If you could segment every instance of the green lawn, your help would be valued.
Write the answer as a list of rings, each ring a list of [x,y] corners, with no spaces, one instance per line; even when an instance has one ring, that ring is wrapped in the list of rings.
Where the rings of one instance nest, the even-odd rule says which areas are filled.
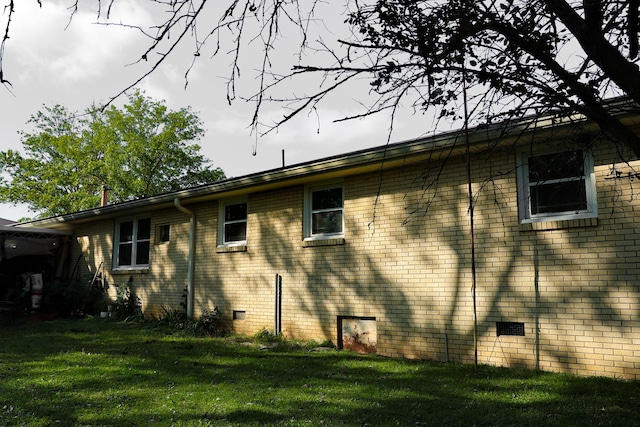
[[[237,339],[201,338],[175,336],[151,326],[89,319],[33,322],[0,323],[0,425],[51,426],[209,426],[250,425],[443,426],[537,426],[600,425],[621,426],[640,425],[640,383],[601,378],[588,378],[520,370],[466,366],[420,361],[399,360],[332,351],[317,352],[295,347],[261,349]]]

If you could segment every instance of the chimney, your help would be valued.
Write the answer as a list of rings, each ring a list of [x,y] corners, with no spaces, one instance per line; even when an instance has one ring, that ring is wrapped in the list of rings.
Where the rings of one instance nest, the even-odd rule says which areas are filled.
[[[101,206],[107,206],[108,202],[108,192],[110,189],[108,186],[104,185],[102,186],[101,199]]]

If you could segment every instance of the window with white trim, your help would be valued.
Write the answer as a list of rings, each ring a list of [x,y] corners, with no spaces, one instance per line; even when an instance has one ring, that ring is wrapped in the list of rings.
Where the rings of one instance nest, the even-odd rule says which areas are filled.
[[[145,268],[149,266],[150,237],[151,237],[151,221],[149,217],[129,220],[119,221],[116,226],[114,262],[115,268]]]
[[[334,185],[319,187],[311,187],[306,190],[305,211],[305,238],[325,238],[338,237],[344,235],[344,206],[343,189],[342,185]]]
[[[565,220],[597,217],[597,210],[595,180],[593,160],[589,150],[577,149],[567,151],[534,155],[524,152],[520,153],[518,161],[519,209],[520,221],[524,223],[557,220]]]
[[[247,201],[229,201],[220,203],[219,230],[219,245],[246,245],[247,235]]]

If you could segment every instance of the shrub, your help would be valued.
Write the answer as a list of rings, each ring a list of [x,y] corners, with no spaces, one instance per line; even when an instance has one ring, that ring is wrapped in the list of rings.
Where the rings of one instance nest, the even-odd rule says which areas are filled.
[[[172,331],[182,334],[197,336],[224,336],[226,333],[224,322],[216,306],[212,311],[207,310],[203,310],[202,315],[197,319],[190,319],[183,310],[164,308],[162,313],[155,321],[157,326],[162,327],[166,327]]]
[[[283,344],[287,341],[283,334],[275,335],[265,328],[264,328],[253,335],[252,340],[257,343],[264,344]]]
[[[116,286],[116,300],[111,304],[112,308],[112,313],[114,313],[118,319],[126,321],[135,320],[140,320],[143,318],[142,309],[142,305],[140,300],[128,284],[122,284]]]
[[[212,311],[207,310],[203,310],[202,314],[196,323],[196,330],[205,335],[214,336],[224,336],[226,332],[224,322],[220,315],[218,308],[214,307]]]

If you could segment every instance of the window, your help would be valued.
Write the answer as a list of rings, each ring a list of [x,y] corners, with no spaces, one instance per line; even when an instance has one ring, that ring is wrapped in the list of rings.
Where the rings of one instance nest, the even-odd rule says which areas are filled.
[[[159,244],[166,243],[170,241],[170,225],[168,224],[161,224],[156,227],[156,243]]]
[[[122,221],[117,224],[116,233],[116,242],[114,258],[115,258],[115,268],[131,268],[148,267],[149,263],[149,258],[151,222],[150,218],[142,218],[140,219]]]
[[[221,203],[221,207],[219,223],[219,245],[246,245],[247,217],[247,201],[235,201],[231,202]]]
[[[589,151],[579,149],[557,153],[548,153],[532,156],[526,156],[523,152],[519,159],[518,175],[520,196],[519,200],[520,222],[534,222],[550,220],[589,218],[597,216],[595,181],[593,169],[593,161]]]
[[[305,238],[319,238],[339,236],[343,234],[344,226],[343,203],[343,190],[342,186],[326,186],[328,187],[309,188],[306,195]]]

